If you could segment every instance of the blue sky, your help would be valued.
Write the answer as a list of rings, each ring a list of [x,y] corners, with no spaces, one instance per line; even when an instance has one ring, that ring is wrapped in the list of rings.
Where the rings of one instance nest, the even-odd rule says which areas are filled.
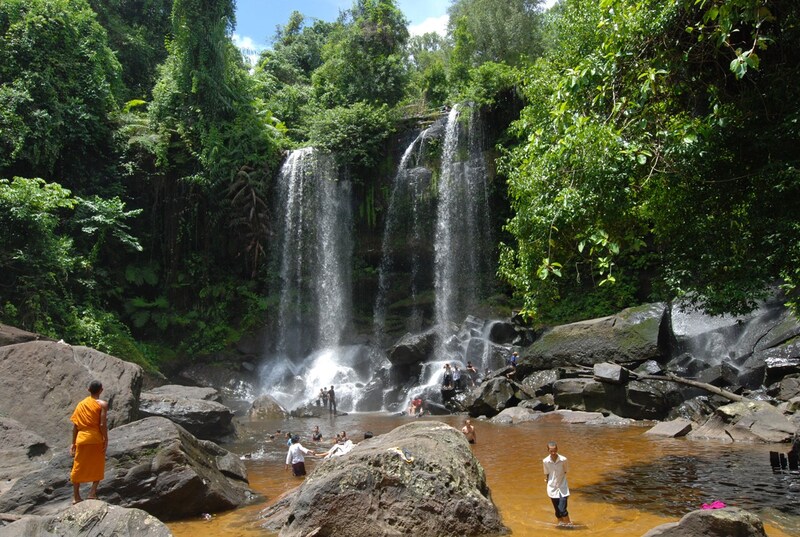
[[[269,46],[275,33],[276,25],[285,25],[292,11],[299,11],[308,17],[331,21],[336,19],[340,11],[352,7],[352,0],[236,0],[236,13],[237,25],[234,35],[234,42],[242,48],[259,49]],[[398,0],[397,4],[410,22],[409,30],[413,35],[433,31],[444,32],[447,24],[447,9],[452,0]]]

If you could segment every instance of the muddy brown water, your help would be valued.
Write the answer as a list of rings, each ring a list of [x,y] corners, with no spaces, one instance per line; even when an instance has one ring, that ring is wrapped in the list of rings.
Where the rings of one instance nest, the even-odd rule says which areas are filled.
[[[573,522],[585,526],[568,532],[585,536],[638,537],[657,525],[678,520],[683,514],[715,500],[754,511],[764,522],[768,537],[800,536],[800,474],[772,473],[768,452],[789,446],[724,444],[714,442],[653,438],[643,434],[648,426],[600,426],[537,422],[510,426],[474,420],[479,439],[472,449],[484,468],[493,499],[505,523],[515,537],[565,535],[564,530],[556,528],[552,507],[546,495],[542,467],[548,440],[558,441],[560,453],[568,457],[570,468],[568,480],[571,491],[569,509]],[[365,431],[382,434],[414,418],[380,414],[353,414],[334,418],[242,423],[240,440],[224,447],[245,457],[251,488],[266,498],[259,503],[209,517],[168,523],[175,537],[268,537],[276,535],[261,528],[257,515],[269,503],[301,483],[283,468],[287,445],[278,430],[299,433],[305,446],[318,450],[326,449],[337,432],[344,429],[354,441],[363,439]],[[464,416],[431,417],[460,428]],[[324,436],[322,443],[310,442],[310,430],[318,424]],[[306,464],[309,471],[322,462],[309,457]]]

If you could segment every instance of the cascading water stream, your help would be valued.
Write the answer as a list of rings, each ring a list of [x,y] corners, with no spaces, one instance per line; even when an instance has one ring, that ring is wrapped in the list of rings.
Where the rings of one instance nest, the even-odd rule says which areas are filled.
[[[491,240],[487,172],[482,150],[482,137],[477,109],[468,105],[457,105],[450,111],[447,122],[438,188],[437,225],[435,235],[435,279],[436,307],[435,318],[437,325],[441,326],[449,322],[459,322],[474,308],[485,290],[485,279],[491,272]]]
[[[384,343],[386,328],[387,304],[392,273],[395,267],[394,242],[405,238],[410,240],[412,244],[419,244],[423,235],[420,204],[425,186],[419,174],[414,172],[414,167],[421,159],[422,148],[428,131],[427,129],[417,136],[404,152],[395,175],[390,196],[382,242],[382,256],[379,272],[378,292],[375,303],[373,324],[375,341],[380,344]],[[418,248],[411,248],[411,274],[408,290],[411,303],[415,305],[418,292],[417,278],[419,274],[420,256]],[[421,314],[417,308],[413,308],[408,323],[408,329],[419,329],[421,325]]]
[[[288,408],[310,399],[322,387],[337,383],[355,383],[361,379],[347,359],[338,360],[337,355],[351,356],[359,352],[340,347],[346,333],[352,330],[351,261],[353,246],[353,221],[350,183],[338,180],[334,159],[311,148],[304,148],[290,152],[278,175],[276,214],[284,214],[277,226],[280,239],[280,302],[278,308],[278,330],[274,355],[268,358],[262,369],[262,387]],[[345,398],[348,387],[338,386]]]

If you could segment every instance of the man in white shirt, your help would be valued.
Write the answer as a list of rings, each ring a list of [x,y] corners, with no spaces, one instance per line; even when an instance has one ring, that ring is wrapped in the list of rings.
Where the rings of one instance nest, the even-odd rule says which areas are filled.
[[[558,520],[558,526],[572,525],[567,509],[568,498],[570,493],[568,487],[566,475],[568,469],[567,458],[558,454],[558,448],[556,442],[549,442],[547,446],[548,447],[549,455],[543,459],[543,468],[547,485],[547,493],[551,500],[555,511],[555,515]]]
[[[294,476],[298,476],[301,477],[306,475],[304,460],[304,455],[306,454],[317,455],[314,451],[306,448],[299,443],[299,435],[294,435],[291,439],[291,443],[288,450],[286,460],[286,464],[285,468],[288,469],[289,465],[291,464]]]

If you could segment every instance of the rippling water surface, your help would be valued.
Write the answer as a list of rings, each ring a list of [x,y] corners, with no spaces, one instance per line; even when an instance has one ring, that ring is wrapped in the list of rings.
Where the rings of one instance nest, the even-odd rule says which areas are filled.
[[[716,500],[751,510],[760,516],[770,537],[800,536],[800,474],[773,474],[769,461],[769,450],[788,450],[788,446],[734,445],[676,439],[658,439],[642,435],[648,427],[639,426],[620,427],[532,423],[510,426],[496,425],[473,420],[479,436],[473,451],[484,468],[493,499],[514,537],[565,535],[556,527],[551,505],[545,494],[541,460],[547,455],[546,442],[558,441],[560,453],[569,458],[570,512],[573,522],[586,526],[571,532],[587,536],[638,537],[658,524],[675,521],[689,511]],[[286,443],[277,430],[299,433],[305,446],[320,450],[327,447],[337,431],[345,430],[354,441],[363,439],[365,430],[380,435],[412,419],[375,414],[355,414],[320,420],[296,419],[279,422],[243,423],[240,441],[224,447],[245,456],[251,487],[266,497],[262,503],[214,516],[209,520],[190,520],[168,524],[176,537],[244,537],[273,535],[259,527],[258,512],[266,505],[299,484],[284,467]],[[309,440],[312,426],[319,425],[325,440],[317,444]],[[464,417],[447,416],[439,419],[459,428]],[[309,458],[306,465],[310,472],[319,461]]]

